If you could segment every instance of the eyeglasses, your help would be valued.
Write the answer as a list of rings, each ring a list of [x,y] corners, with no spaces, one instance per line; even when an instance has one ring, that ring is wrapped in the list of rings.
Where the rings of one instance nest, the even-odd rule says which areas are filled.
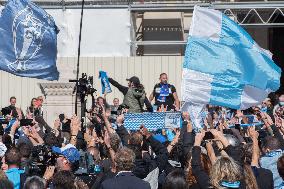
[[[57,154],[57,158],[65,158],[65,156],[59,154],[58,156]]]

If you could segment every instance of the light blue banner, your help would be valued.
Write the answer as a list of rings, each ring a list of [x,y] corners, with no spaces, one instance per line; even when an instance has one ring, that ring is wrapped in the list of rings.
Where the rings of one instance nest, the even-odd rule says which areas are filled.
[[[128,130],[139,130],[141,125],[143,125],[150,130],[163,129],[165,129],[180,128],[181,126],[182,121],[181,112],[155,112],[151,113],[131,113],[125,114],[125,118],[124,125]]]

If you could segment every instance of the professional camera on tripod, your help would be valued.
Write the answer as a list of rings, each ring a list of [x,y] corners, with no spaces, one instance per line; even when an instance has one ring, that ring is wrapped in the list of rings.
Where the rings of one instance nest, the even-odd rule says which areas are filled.
[[[93,87],[93,76],[89,76],[88,78],[86,73],[82,73],[82,77],[78,80],[77,93],[78,94],[80,95],[81,99],[83,99],[84,102],[84,98],[89,95],[93,95],[97,90]]]
[[[81,109],[81,118],[85,117],[85,113],[87,112],[86,105],[86,97],[89,95],[91,95],[92,99],[92,103],[93,105],[95,100],[94,97],[95,95],[93,94],[97,91],[93,86],[93,76],[89,76],[89,78],[86,73],[82,73],[82,77],[77,80],[69,80],[69,82],[76,82],[75,92],[76,92],[77,97],[80,97]],[[77,113],[77,99],[76,97],[75,109],[75,113]],[[83,119],[81,119],[82,125],[82,129],[84,129],[83,126]]]

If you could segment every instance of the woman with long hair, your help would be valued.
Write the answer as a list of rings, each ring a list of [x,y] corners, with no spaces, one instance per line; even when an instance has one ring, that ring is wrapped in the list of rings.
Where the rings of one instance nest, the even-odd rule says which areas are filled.
[[[192,150],[192,172],[198,183],[201,189],[205,189],[212,188],[218,189],[233,188],[246,189],[246,184],[243,177],[244,173],[242,165],[240,161],[239,152],[238,148],[233,147],[225,137],[222,132],[213,129],[209,131],[213,134],[215,140],[222,142],[223,149],[226,153],[226,155],[216,158],[212,158],[213,164],[209,174],[206,172],[201,163],[201,143],[205,135],[204,131],[196,135],[195,140],[194,146]]]
[[[258,143],[258,133],[253,126],[248,129],[249,136],[250,136],[252,140],[252,143],[248,143],[244,145],[242,149],[243,149],[242,158],[244,165],[245,177],[245,181],[248,189],[267,189],[274,188],[273,175],[271,171],[260,167],[259,164],[260,151]]]
[[[241,186],[241,182],[243,179],[243,175],[242,168],[232,159],[233,158],[220,156],[221,157],[218,157],[215,163],[214,163],[210,172],[210,184],[213,188],[217,189],[234,188],[244,188]]]
[[[34,114],[35,108],[36,108],[37,98],[32,98],[30,106],[27,108],[27,115],[31,115]]]
[[[191,163],[192,159],[192,152],[189,152],[187,156],[187,161],[184,163],[186,164],[185,169],[186,177],[186,181],[189,185],[189,189],[197,189],[201,188],[198,183],[196,177],[193,175]],[[210,170],[212,165],[211,164],[210,160],[208,156],[202,153],[201,154],[201,165],[206,174],[209,175]]]

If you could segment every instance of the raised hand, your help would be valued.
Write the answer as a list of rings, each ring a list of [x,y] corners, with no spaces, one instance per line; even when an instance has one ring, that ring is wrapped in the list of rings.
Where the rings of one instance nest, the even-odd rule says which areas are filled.
[[[43,177],[46,181],[50,180],[53,176],[55,171],[55,166],[48,166],[46,169],[46,170]]]
[[[195,139],[194,147],[195,146],[200,146],[203,139],[205,135],[205,131],[203,129],[201,132],[196,134]]]
[[[81,122],[79,118],[77,117],[79,116],[73,115],[71,119],[70,129],[71,131],[71,135],[73,136],[77,136],[77,135],[81,128]]]
[[[177,142],[178,144],[178,142],[180,135],[180,130],[178,130],[177,129],[176,134],[172,142],[174,146]]]
[[[248,133],[252,140],[256,140],[257,141],[258,140],[259,134],[255,129],[255,127],[250,127],[249,126]]]

